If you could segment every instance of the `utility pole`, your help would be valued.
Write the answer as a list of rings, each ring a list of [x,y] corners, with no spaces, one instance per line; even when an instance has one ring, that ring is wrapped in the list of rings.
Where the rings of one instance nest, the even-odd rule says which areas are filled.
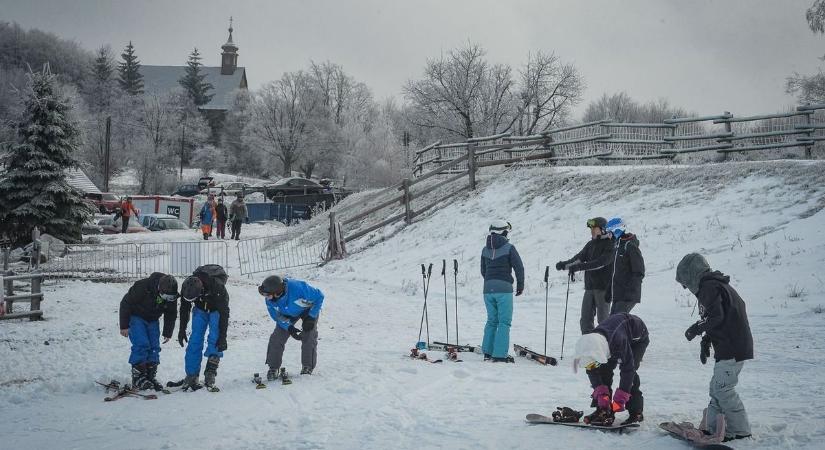
[[[105,137],[104,160],[104,192],[109,192],[110,174],[110,157],[111,151],[110,147],[111,129],[111,116],[107,116],[105,124]]]
[[[186,127],[185,124],[185,120],[182,125],[183,125],[182,130],[181,144],[180,151],[180,178],[182,179],[183,175],[184,155],[185,132]]]

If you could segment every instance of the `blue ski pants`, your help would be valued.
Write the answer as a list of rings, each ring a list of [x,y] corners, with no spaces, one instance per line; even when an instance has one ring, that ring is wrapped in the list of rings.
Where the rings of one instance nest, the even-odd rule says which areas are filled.
[[[129,323],[129,338],[132,345],[129,360],[130,365],[146,363],[159,363],[159,354],[161,350],[159,338],[160,336],[159,321],[147,321],[136,315],[131,315]]]
[[[216,356],[220,359],[224,353],[217,350],[217,343],[219,336],[219,323],[220,313],[217,311],[207,312],[195,306],[192,310],[192,330],[186,350],[185,357],[185,369],[186,375],[199,376],[203,356],[208,357]],[[206,339],[206,351],[202,350]]]
[[[485,325],[482,346],[482,352],[496,358],[503,358],[508,355],[509,345],[509,338],[513,309],[513,293],[488,293],[483,295],[487,312],[487,321]]]

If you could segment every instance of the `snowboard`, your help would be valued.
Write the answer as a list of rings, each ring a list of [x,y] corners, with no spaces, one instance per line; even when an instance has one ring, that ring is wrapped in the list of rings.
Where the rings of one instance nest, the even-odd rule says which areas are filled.
[[[695,440],[688,437],[688,436],[697,435],[696,432],[702,433],[701,432],[688,423],[663,422],[658,426],[663,430],[667,431],[669,435],[686,443],[696,448],[711,450],[734,450],[733,448],[724,444],[716,442],[704,442]]]
[[[526,347],[516,344],[514,344],[513,347],[515,353],[519,356],[525,357],[533,360],[541,364],[546,365],[556,366],[558,363],[557,359],[553,357],[544,355],[531,350]]]
[[[641,426],[637,423],[634,423],[626,425],[619,425],[605,426],[591,425],[579,422],[569,423],[571,422],[556,422],[550,417],[538,414],[529,414],[525,417],[527,422],[533,424],[549,424],[566,426],[589,429],[594,429],[607,432],[616,432],[621,433],[635,429]]]

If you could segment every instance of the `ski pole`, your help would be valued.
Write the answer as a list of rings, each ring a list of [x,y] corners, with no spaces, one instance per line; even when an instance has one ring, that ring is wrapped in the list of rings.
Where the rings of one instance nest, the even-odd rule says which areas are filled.
[[[446,260],[442,258],[442,269],[441,274],[443,279],[444,285],[444,294],[445,316],[446,334],[446,338],[445,342],[449,344],[449,328],[448,307],[447,292],[446,269]]]
[[[458,306],[457,283],[458,263],[457,259],[454,259],[454,276],[455,298],[455,323],[456,325],[455,329],[456,341],[456,345],[460,345],[459,343],[458,328]]]
[[[421,264],[422,276],[422,283],[424,295],[424,306],[422,310],[422,315],[420,324],[420,328],[417,342],[421,343],[421,337],[423,330],[424,321],[426,308],[427,292],[426,277],[426,271],[425,264]]]
[[[573,278],[573,274],[570,274],[567,279],[567,292],[566,296],[565,305],[564,321],[563,328],[562,345],[560,359],[563,359],[564,342],[565,338],[566,328],[566,323],[568,304],[569,298],[570,282]]]
[[[428,311],[427,304],[427,295],[428,295],[431,276],[433,265],[434,264],[430,263],[427,270],[427,287],[425,291],[425,304],[424,308],[426,320],[426,324],[427,346],[429,347],[430,342],[429,327]]]
[[[549,288],[549,266],[546,266],[544,277],[544,281],[546,286],[545,305],[545,324],[544,347],[544,355],[547,356],[547,345],[548,323],[548,310]]]

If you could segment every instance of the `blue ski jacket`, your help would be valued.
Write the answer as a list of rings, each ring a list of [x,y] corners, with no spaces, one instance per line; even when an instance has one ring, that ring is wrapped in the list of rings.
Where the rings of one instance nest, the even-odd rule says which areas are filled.
[[[512,293],[514,280],[512,275],[514,271],[516,276],[517,290],[524,290],[524,270],[521,258],[515,247],[508,242],[507,238],[501,235],[491,233],[487,238],[486,244],[482,251],[480,261],[481,274],[484,279],[483,293]]]
[[[307,282],[285,278],[285,292],[280,298],[274,299],[265,299],[268,312],[277,325],[283,329],[287,329],[300,319],[307,316],[317,320],[320,313],[324,299],[323,293],[318,289],[311,286]]]

